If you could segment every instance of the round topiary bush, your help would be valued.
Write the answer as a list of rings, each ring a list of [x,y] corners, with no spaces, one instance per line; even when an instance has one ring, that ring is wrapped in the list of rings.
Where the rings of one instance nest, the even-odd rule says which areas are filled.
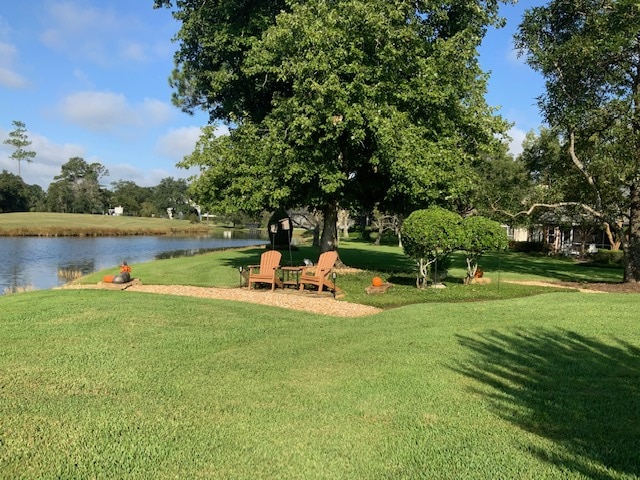
[[[441,265],[446,265],[450,254],[459,247],[463,238],[463,234],[461,226],[462,216],[440,207],[431,207],[427,209],[412,212],[404,222],[401,230],[403,248],[405,253],[416,261],[418,265],[418,273],[417,282],[418,286],[426,286],[431,265],[437,262]]]
[[[463,236],[460,248],[466,252],[467,270],[467,276],[464,283],[468,283],[474,277],[478,268],[478,261],[481,255],[488,251],[506,249],[508,246],[508,237],[505,229],[497,222],[481,216],[472,216],[465,218],[462,222],[462,226]]]

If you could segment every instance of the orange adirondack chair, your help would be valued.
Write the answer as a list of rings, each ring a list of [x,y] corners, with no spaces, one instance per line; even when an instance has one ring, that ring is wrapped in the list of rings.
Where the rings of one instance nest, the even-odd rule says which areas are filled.
[[[248,287],[250,290],[252,283],[270,283],[272,292],[278,284],[282,288],[282,282],[276,274],[278,269],[280,268],[281,254],[278,250],[270,250],[261,255],[260,265],[254,265],[248,266],[249,270]]]
[[[324,286],[329,290],[335,290],[335,284],[329,280],[329,275],[333,268],[338,258],[338,255],[336,251],[330,251],[321,254],[315,267],[305,267],[302,272],[299,280],[300,286],[300,290],[304,289],[305,284],[314,285],[318,287],[318,295],[322,292]],[[307,273],[309,269],[315,269],[315,273],[311,274]]]

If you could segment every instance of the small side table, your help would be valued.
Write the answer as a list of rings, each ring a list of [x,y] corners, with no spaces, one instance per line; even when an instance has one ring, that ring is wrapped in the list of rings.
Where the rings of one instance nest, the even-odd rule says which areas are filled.
[[[294,286],[297,288],[299,285],[299,278],[300,274],[305,267],[303,266],[293,266],[291,267],[281,267],[280,269],[283,273],[282,283],[283,281],[283,287],[288,286]]]

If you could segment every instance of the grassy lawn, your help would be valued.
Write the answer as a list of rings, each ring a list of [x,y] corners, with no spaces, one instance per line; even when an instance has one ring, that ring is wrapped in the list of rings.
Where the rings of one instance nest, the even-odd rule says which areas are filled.
[[[342,275],[337,278],[337,286],[346,293],[342,300],[386,308],[418,303],[507,299],[550,292],[548,287],[535,287],[511,284],[506,280],[520,280],[616,282],[622,278],[622,270],[614,268],[591,267],[568,260],[546,257],[532,257],[517,253],[489,254],[481,258],[481,265],[487,277],[493,279],[490,285],[466,286],[462,284],[465,273],[465,258],[460,254],[456,254],[445,289],[416,289],[413,263],[402,252],[399,247],[383,246],[375,247],[363,242],[349,241],[340,244],[340,258],[347,266],[362,269],[361,273]],[[167,259],[133,265],[133,276],[141,279],[143,283],[166,285],[179,284],[199,286],[238,287],[240,279],[238,267],[259,263],[260,255],[264,250],[259,247],[217,252],[191,257]],[[319,254],[317,248],[309,246],[302,246],[291,252],[283,251],[282,265],[302,265],[304,257],[316,262]],[[392,291],[383,295],[367,295],[365,290],[375,275],[394,284]],[[78,283],[97,283],[107,273],[118,273],[118,267],[95,273],[79,279]]]
[[[446,290],[418,291],[412,284],[411,264],[396,247],[374,247],[354,241],[341,244],[341,259],[367,271],[337,278],[349,301],[379,302],[387,310],[375,316],[343,319],[250,304],[129,292],[89,290],[50,290],[0,296],[0,478],[106,478],[363,479],[380,478],[479,479],[496,478],[547,479],[568,478],[631,479],[640,477],[640,332],[637,321],[638,294],[589,294],[510,285],[500,279],[619,281],[621,271],[583,266],[555,259],[507,254],[486,258],[480,263],[493,284],[468,288],[459,284],[464,260],[457,257]],[[237,286],[238,266],[257,262],[261,249],[245,249],[133,265],[133,275],[148,283]],[[369,296],[361,293],[376,273],[397,284],[386,295]],[[294,264],[318,254],[309,246],[292,253]],[[100,272],[82,281],[94,283],[106,272]]]
[[[119,235],[176,233],[184,232],[205,231],[209,228],[206,224],[195,225],[186,220],[172,220],[160,218],[151,218],[119,216],[78,214],[17,212],[0,214],[0,236],[15,235]]]

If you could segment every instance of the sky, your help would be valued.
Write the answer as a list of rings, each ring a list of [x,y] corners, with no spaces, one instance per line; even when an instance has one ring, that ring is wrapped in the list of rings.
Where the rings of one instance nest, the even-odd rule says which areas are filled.
[[[192,173],[175,165],[191,152],[208,117],[203,111],[190,116],[171,104],[172,90],[168,82],[177,45],[171,41],[180,26],[166,9],[153,10],[153,0],[23,0],[0,2],[0,141],[4,141],[13,129],[13,120],[23,122],[36,157],[32,163],[21,162],[20,173],[26,184],[39,184],[45,191],[71,157],[81,157],[88,163],[99,162],[110,172],[100,181],[108,187],[118,180],[132,181],[141,186],[155,186],[165,177],[188,178]],[[501,14],[507,18],[506,28],[489,30],[480,50],[480,61],[484,70],[491,72],[487,96],[488,104],[501,108],[497,111],[513,125],[510,132],[512,153],[519,154],[525,133],[540,128],[541,121],[535,99],[542,93],[543,81],[514,52],[512,39],[525,9],[540,3],[530,0],[524,0],[515,5],[502,5]],[[17,174],[17,162],[9,158],[14,149],[0,143],[0,169]],[[219,133],[225,133],[225,126],[220,126]]]

